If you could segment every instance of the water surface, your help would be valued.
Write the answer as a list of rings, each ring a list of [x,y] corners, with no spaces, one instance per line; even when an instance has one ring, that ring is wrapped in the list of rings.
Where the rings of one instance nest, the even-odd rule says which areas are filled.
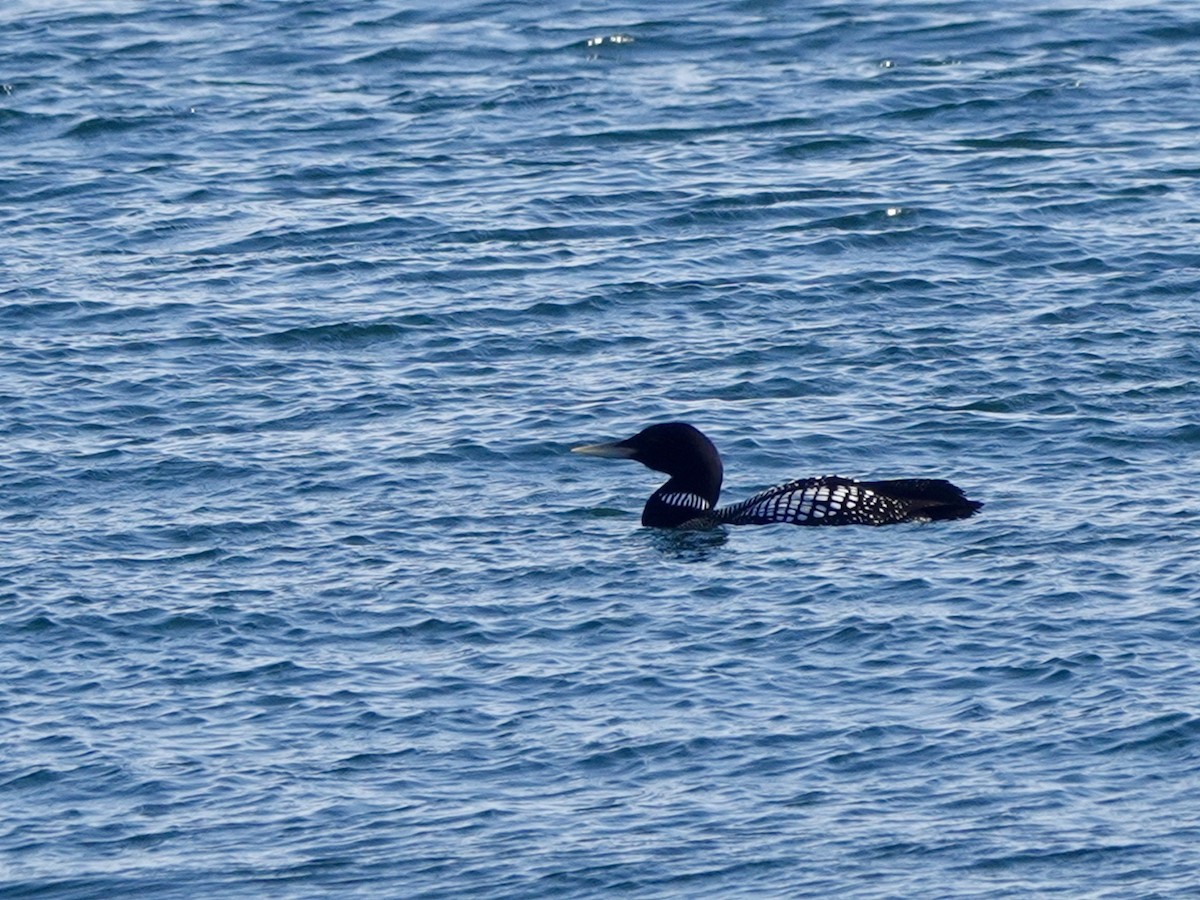
[[[591,896],[685,897],[1179,897],[1193,890],[1200,859],[1196,462],[1200,441],[1200,203],[1196,103],[1200,18],[1191,3],[685,3],[666,10],[637,6],[279,2],[36,4],[21,0],[2,11],[0,217],[5,237],[0,298],[0,894],[13,897]],[[703,427],[726,457],[726,500],[804,474],[949,477],[988,504],[972,521],[882,529],[763,527],[684,535],[640,529],[637,517],[658,476],[634,464],[580,459],[566,450],[678,418]]]

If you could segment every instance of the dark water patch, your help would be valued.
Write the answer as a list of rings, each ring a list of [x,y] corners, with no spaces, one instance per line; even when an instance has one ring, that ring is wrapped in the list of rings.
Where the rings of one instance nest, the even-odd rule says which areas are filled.
[[[1166,431],[1164,435],[1165,440],[1173,444],[1180,444],[1184,446],[1192,446],[1200,444],[1200,425],[1189,424],[1173,427]],[[1175,390],[1171,390],[1172,395],[1177,392]]]
[[[122,454],[116,462],[130,461],[131,465],[75,466],[74,477],[80,481],[104,483],[127,481],[131,476],[161,487],[169,485],[215,483],[236,483],[256,473],[258,467],[237,463],[229,464],[198,459],[176,458],[162,458],[146,460],[135,454]],[[80,462],[92,462],[83,457]]]
[[[112,136],[119,136],[171,121],[170,118],[156,115],[131,117],[89,117],[77,123],[65,132],[64,137],[87,140]]]
[[[405,323],[383,322],[357,323],[349,322],[296,328],[263,336],[257,339],[276,347],[285,348],[308,347],[354,348],[372,345],[379,342],[388,342],[407,335],[411,330]],[[417,317],[416,327],[424,327],[428,321],[428,317]]]
[[[1188,43],[1197,41],[1200,37],[1200,22],[1191,21],[1187,22],[1166,24],[1146,29],[1142,32],[1145,36],[1157,42],[1160,41],[1170,43]]]
[[[674,127],[654,126],[633,129],[621,128],[608,130],[555,135],[538,141],[540,145],[560,149],[577,149],[583,147],[666,144],[673,145],[691,140],[699,141],[728,135],[732,137],[747,131],[773,131],[780,127],[787,131],[788,125],[779,126],[775,123],[760,123],[756,125],[737,125]],[[793,128],[809,128],[813,124],[808,120],[797,120]]]
[[[854,134],[814,137],[789,143],[777,152],[784,157],[810,158],[811,157],[859,155],[877,148],[876,142],[870,137]]]
[[[575,240],[628,237],[634,234],[631,226],[611,226],[587,225],[583,226],[535,226],[524,228],[511,228],[484,230],[476,229],[446,232],[438,236],[438,242],[469,245],[482,244],[563,243]]]
[[[1113,845],[1054,850],[1039,848],[1030,848],[1022,852],[981,859],[972,864],[970,868],[997,871],[1005,871],[1035,869],[1057,869],[1064,866],[1091,865],[1107,866],[1111,863],[1137,859],[1149,848],[1144,843],[1131,843],[1118,846]]]
[[[1200,733],[1200,720],[1182,713],[1166,713],[1135,726],[1119,729],[1104,736],[1104,746],[1098,749],[1104,754],[1115,754],[1147,751],[1175,754],[1181,751],[1191,751],[1189,755],[1194,756]]]
[[[0,783],[0,792],[35,790],[53,783],[61,778],[63,774],[43,768],[13,776]]]
[[[7,303],[0,307],[0,322],[11,323],[41,323],[59,320],[72,320],[82,313],[90,311],[94,313],[110,311],[112,307],[105,302],[82,300],[76,301],[52,300],[48,299],[30,303],[27,299],[22,302]]]
[[[1015,132],[998,137],[978,138],[960,138],[958,144],[965,148],[978,151],[1019,149],[1029,150],[1059,151],[1076,146],[1071,141],[1048,138],[1040,135],[1036,132],[1023,131],[1025,132]]]

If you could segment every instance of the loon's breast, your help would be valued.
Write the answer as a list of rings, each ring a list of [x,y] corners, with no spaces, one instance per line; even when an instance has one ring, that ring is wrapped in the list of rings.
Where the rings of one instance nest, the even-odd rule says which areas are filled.
[[[713,510],[713,504],[703,496],[686,490],[674,489],[669,482],[651,495],[642,511],[642,524],[649,527],[677,527],[693,522],[709,513]]]

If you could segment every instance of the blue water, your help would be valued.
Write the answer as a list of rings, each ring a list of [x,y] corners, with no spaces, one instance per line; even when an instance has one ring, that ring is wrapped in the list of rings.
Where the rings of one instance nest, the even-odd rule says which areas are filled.
[[[374,897],[1194,897],[1200,861],[1200,153],[1200,7],[1193,3],[699,2],[653,5],[339,2],[6,2],[0,10],[0,895],[17,898]],[[572,457],[567,450],[676,418],[701,426],[723,451],[729,502],[787,478],[831,472],[860,477],[946,476],[988,505],[971,521],[874,529],[767,527],[672,535],[639,527],[640,505],[661,479],[637,464]]]

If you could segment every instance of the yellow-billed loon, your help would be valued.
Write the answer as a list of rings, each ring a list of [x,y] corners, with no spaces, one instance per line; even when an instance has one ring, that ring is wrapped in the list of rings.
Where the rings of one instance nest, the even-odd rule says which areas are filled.
[[[969,518],[983,506],[981,502],[968,499],[960,488],[942,479],[910,479],[861,482],[837,476],[825,476],[796,480],[765,490],[740,503],[716,508],[723,478],[723,465],[714,444],[700,431],[687,423],[654,424],[628,439],[573,448],[574,453],[599,457],[633,459],[671,478],[649,497],[642,514],[642,525],[654,527],[709,527],[722,524],[881,525],[904,522]]]

